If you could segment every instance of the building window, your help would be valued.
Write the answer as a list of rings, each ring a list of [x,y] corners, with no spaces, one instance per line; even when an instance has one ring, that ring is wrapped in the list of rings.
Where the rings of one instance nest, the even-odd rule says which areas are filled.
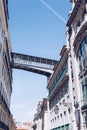
[[[87,65],[87,37],[85,37],[79,48],[78,54],[79,62],[79,68],[81,72]]]
[[[2,27],[2,21],[0,17],[0,30]]]
[[[66,111],[64,111],[64,116],[66,116]]]
[[[62,117],[62,112],[60,115],[61,119]]]
[[[81,76],[82,80],[81,85],[82,89],[81,87],[82,93],[82,106],[86,105],[87,103],[87,72],[86,74],[87,66],[87,35],[82,42],[79,48],[78,54],[79,68],[80,74],[83,70],[82,78]]]
[[[51,102],[50,100],[50,104],[48,105],[50,105],[50,109],[52,109],[54,105],[55,106],[58,102],[59,103],[60,100],[67,94],[68,94],[68,86],[69,88],[68,83],[64,85],[63,88],[60,89],[52,100]]]
[[[83,81],[82,82],[82,87],[83,99],[83,103],[86,103],[87,105],[87,78]]]
[[[71,111],[70,112],[70,107],[68,110],[69,115]]]
[[[59,114],[57,117],[59,121]]]

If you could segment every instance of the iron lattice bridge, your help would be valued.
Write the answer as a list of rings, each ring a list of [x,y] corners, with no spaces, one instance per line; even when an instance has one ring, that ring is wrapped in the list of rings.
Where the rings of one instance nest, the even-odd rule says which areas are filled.
[[[11,67],[15,69],[20,69],[32,72],[39,74],[44,75],[48,77],[53,73],[54,69],[54,67],[59,63],[57,62],[59,61],[50,59],[38,57],[29,55],[21,54],[13,52],[11,54]]]

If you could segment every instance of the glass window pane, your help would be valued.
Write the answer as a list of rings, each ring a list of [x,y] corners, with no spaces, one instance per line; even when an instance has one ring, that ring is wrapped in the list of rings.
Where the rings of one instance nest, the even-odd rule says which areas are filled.
[[[86,43],[87,45],[87,35],[85,38]]]

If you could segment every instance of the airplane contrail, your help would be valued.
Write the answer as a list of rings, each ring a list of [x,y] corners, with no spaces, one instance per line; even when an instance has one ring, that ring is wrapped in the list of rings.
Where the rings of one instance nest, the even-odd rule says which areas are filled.
[[[50,6],[43,0],[40,0],[42,3],[44,5],[54,14],[62,21],[66,24],[66,20],[57,12]]]

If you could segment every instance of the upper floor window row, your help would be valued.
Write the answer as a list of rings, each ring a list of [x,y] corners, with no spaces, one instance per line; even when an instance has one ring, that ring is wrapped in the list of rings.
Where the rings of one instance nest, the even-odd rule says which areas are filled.
[[[61,68],[57,73],[56,77],[50,89],[54,88],[52,87],[55,86],[56,83],[60,78],[65,70],[67,70],[68,66],[68,64],[67,59],[64,64],[63,63],[63,67],[62,65]]]

